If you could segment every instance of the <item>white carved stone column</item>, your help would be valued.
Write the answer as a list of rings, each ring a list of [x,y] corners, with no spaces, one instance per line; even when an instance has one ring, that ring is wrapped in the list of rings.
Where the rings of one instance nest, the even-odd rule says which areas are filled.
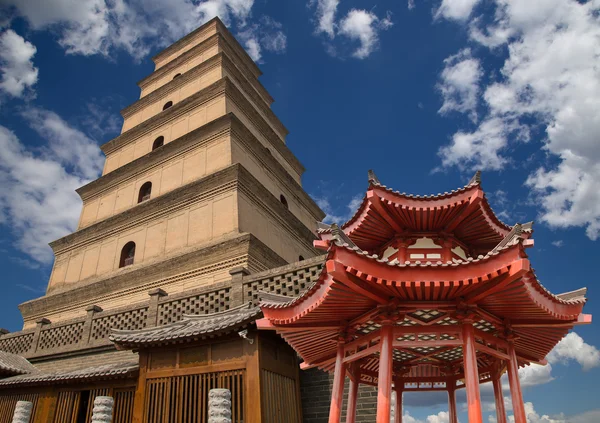
[[[29,423],[31,416],[33,407],[33,403],[28,401],[17,401],[13,417],[12,423]]]
[[[209,411],[208,409],[209,416],[208,423],[232,423],[231,398],[231,392],[227,389],[211,389],[209,392]]]
[[[97,396],[94,401],[94,404],[92,418],[92,423],[109,423],[112,421],[112,417],[114,402],[114,398],[107,396]]]

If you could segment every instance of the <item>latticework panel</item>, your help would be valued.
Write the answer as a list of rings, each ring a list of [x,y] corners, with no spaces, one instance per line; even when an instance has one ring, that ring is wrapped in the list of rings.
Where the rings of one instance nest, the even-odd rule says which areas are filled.
[[[444,351],[436,355],[435,354],[435,358],[447,361],[453,361],[457,360],[461,358],[463,353],[462,347],[457,347],[452,349]]]
[[[31,346],[33,339],[33,333],[29,333],[23,335],[4,338],[0,338],[0,350],[8,352],[15,354],[21,354],[29,350]]]
[[[135,330],[144,328],[146,324],[147,308],[140,308],[116,314],[101,317],[93,320],[90,340],[95,341],[108,338],[111,329]]]
[[[303,292],[317,280],[322,268],[321,264],[296,270],[295,271],[277,275],[263,279],[252,281],[244,285],[245,294],[247,299],[255,304],[258,304],[258,295],[259,291],[268,292],[291,297],[295,297]]]
[[[409,314],[409,316],[421,322],[428,323],[435,319],[436,319],[446,314],[437,310],[419,310],[417,311]]]
[[[72,345],[77,343],[82,339],[84,322],[79,322],[54,328],[45,329],[41,332],[38,346],[38,350],[47,350]]]
[[[357,332],[359,332],[363,334],[367,334],[375,331],[381,328],[381,325],[372,321],[368,321],[357,328]]]
[[[224,288],[219,290],[166,302],[159,305],[158,312],[158,325],[163,325],[180,320],[183,314],[209,314],[228,310],[230,307],[230,288]]]
[[[485,332],[495,331],[495,327],[490,323],[485,320],[481,320],[472,324],[475,328]]]

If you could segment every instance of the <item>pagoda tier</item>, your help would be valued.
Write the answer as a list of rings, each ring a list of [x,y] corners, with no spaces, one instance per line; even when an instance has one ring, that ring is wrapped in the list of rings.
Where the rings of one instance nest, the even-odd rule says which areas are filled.
[[[591,316],[583,314],[586,288],[556,296],[546,290],[536,277],[525,250],[533,245],[531,224],[507,226],[494,217],[475,178],[464,189],[432,198],[412,198],[387,191],[372,177],[369,190],[356,215],[343,228],[322,226],[316,247],[327,250],[325,265],[317,281],[302,294],[294,298],[268,293],[262,295],[260,304],[265,318],[256,321],[259,329],[276,330],[304,359],[303,368],[317,367],[335,374],[330,422],[337,422],[344,375],[348,374],[354,384],[364,383],[378,386],[378,422],[389,422],[389,397],[392,384],[397,395],[405,391],[446,390],[450,395],[451,422],[456,422],[455,389],[467,387],[470,423],[482,422],[478,383],[492,381],[501,398],[499,376],[508,370],[517,423],[525,423],[525,416],[517,373],[518,368],[532,363],[545,364],[545,356],[574,326],[591,322]],[[390,239],[396,239],[400,231],[406,239],[439,239],[449,235],[448,227],[470,252],[490,246],[485,254],[460,258],[456,254],[436,260],[416,260],[409,255],[403,260],[389,253]],[[367,246],[384,254],[374,254],[364,250]],[[479,222],[477,231],[469,230],[473,222]],[[499,423],[507,420],[500,414]],[[395,228],[402,221],[404,226]]]
[[[342,229],[357,246],[364,250],[378,254],[390,246],[395,247],[394,243],[407,246],[415,242],[415,237],[437,234],[441,246],[445,240],[450,248],[459,246],[469,255],[474,256],[487,253],[507,236],[512,228],[503,223],[493,212],[481,187],[479,171],[464,187],[449,192],[423,196],[406,194],[395,191],[381,184],[374,173],[369,171],[369,187],[360,206],[352,218],[342,225]],[[329,229],[325,227],[320,230],[324,238],[328,238]]]

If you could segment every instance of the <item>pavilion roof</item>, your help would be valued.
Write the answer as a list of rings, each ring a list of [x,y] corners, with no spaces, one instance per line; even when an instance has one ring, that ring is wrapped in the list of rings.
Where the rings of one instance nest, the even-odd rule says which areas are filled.
[[[116,344],[119,349],[128,349],[145,346],[160,345],[184,341],[191,341],[223,335],[246,327],[260,316],[261,310],[249,303],[220,312],[203,315],[184,315],[181,320],[166,325],[135,330],[121,330],[113,329],[109,339]]]
[[[475,327],[483,331],[496,332],[498,327],[509,321],[517,338],[515,343],[522,364],[542,361],[552,348],[574,325],[587,322],[588,317],[581,314],[585,303],[585,289],[569,293],[554,295],[540,283],[531,266],[524,249],[534,243],[528,238],[532,225],[516,225],[509,230],[506,236],[486,254],[464,260],[397,263],[364,251],[345,232],[334,226],[330,232],[326,264],[318,280],[302,294],[293,298],[270,294],[262,295],[260,304],[266,320],[308,363],[317,365],[322,357],[335,354],[337,338],[342,330],[357,338],[376,327],[376,316],[382,310],[391,308],[405,316],[396,324],[408,326],[422,323],[428,325],[457,324],[456,310],[461,307],[476,311],[479,319]]]
[[[348,221],[341,225],[342,230],[363,250],[374,251],[384,245],[395,237],[416,234],[431,233],[438,234],[449,233],[477,252],[487,252],[505,238],[512,228],[501,221],[494,213],[481,187],[480,171],[466,185],[453,191],[429,195],[414,195],[396,191],[380,183],[373,172],[369,170],[369,186],[361,204],[356,212]],[[327,225],[320,225],[318,232],[325,240],[332,231]]]

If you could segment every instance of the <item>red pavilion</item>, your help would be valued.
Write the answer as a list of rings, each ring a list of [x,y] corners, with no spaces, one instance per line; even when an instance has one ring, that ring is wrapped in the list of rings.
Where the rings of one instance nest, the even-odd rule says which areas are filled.
[[[303,359],[302,368],[318,367],[334,374],[329,423],[340,422],[345,376],[350,378],[350,386],[346,422],[354,423],[358,384],[377,385],[377,423],[389,423],[391,414],[391,395],[396,395],[395,423],[402,422],[402,393],[412,391],[448,391],[450,423],[457,423],[455,391],[466,388],[469,423],[482,423],[482,414],[479,384],[492,381],[495,394],[498,423],[507,422],[500,381],[501,375],[507,371],[516,423],[527,423],[517,369],[531,363],[546,364],[545,356],[573,326],[591,323],[591,315],[582,314],[586,289],[556,295],[549,292],[537,279],[525,250],[533,246],[532,223],[507,226],[495,216],[482,190],[479,171],[465,187],[451,192],[427,196],[406,195],[387,188],[370,171],[368,191],[355,215],[345,225],[321,225],[315,246],[327,251],[326,263],[316,283],[296,298],[263,293],[260,304],[264,315],[257,323],[259,329],[277,331]]]

